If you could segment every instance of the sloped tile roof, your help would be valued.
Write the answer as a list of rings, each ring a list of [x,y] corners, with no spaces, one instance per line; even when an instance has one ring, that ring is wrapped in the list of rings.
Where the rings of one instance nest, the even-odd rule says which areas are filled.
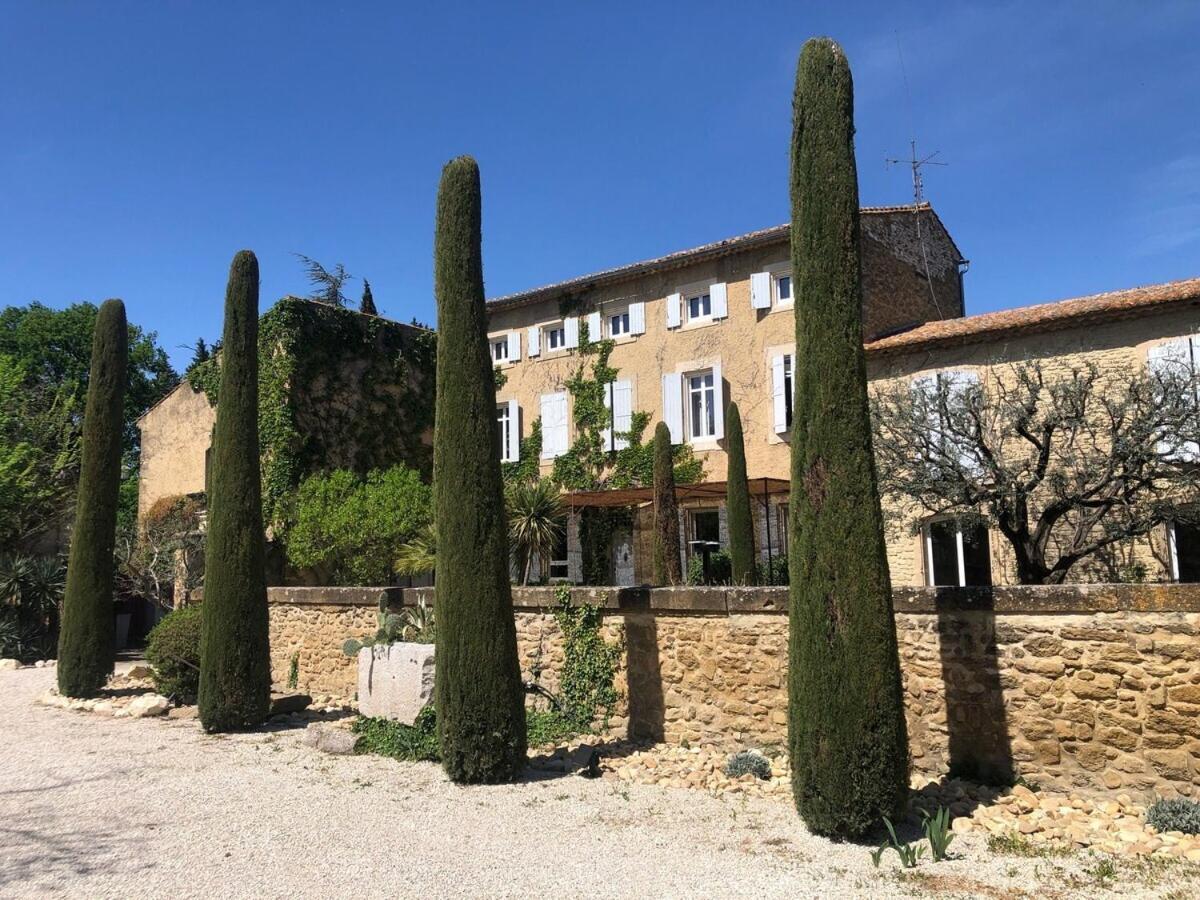
[[[962,318],[933,321],[906,331],[877,339],[865,345],[869,356],[884,356],[943,346],[979,343],[1004,336],[1051,331],[1126,318],[1175,308],[1182,304],[1200,304],[1200,277],[1033,305]]]

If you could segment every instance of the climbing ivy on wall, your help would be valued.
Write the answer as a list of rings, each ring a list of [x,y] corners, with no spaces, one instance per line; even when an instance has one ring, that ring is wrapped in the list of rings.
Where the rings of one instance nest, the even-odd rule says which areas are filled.
[[[287,296],[261,317],[259,333],[259,423],[262,466],[264,520],[278,532],[286,527],[283,516],[287,500],[307,474],[341,468],[364,472],[406,462],[428,479],[431,471],[430,451],[425,440],[433,424],[433,399],[436,334],[332,306]],[[187,377],[194,390],[203,390],[211,403],[218,403],[219,355],[195,366]]]

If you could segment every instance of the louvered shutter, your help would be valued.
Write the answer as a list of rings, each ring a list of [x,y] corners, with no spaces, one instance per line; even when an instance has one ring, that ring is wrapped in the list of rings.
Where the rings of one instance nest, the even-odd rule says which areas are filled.
[[[751,306],[755,309],[769,309],[771,305],[771,277],[769,272],[758,272],[751,275]]]
[[[577,348],[579,343],[579,323],[577,317],[567,317],[564,321],[564,336],[565,340],[564,344],[565,348]]]
[[[514,331],[507,334],[508,354],[508,359],[510,362],[519,361],[521,358],[521,345],[519,332]]]
[[[519,461],[520,453],[520,407],[517,399],[509,399],[508,404],[509,425],[508,436],[508,445],[505,456],[506,461],[513,462]]]
[[[958,406],[965,394],[980,383],[978,372],[971,370],[955,370],[941,373],[938,377],[944,389],[947,405]],[[974,443],[944,434],[943,439],[961,442],[957,454],[959,463],[964,469],[971,470],[977,468],[977,462],[973,450]],[[945,431],[945,422],[939,422],[939,428]]]
[[[682,375],[678,373],[665,373],[662,377],[663,411],[663,420],[670,430],[672,444],[682,443],[684,434],[683,423],[682,394]]]
[[[629,311],[630,334],[637,335],[645,333],[645,304],[641,302],[630,303]]]
[[[727,287],[726,283],[715,283],[710,286],[710,292],[712,315],[714,319],[722,319],[728,317]]]
[[[775,355],[772,360],[772,394],[774,421],[774,431],[780,435],[788,430],[785,381],[786,375],[784,355]]]
[[[1152,373],[1172,379],[1191,378],[1194,370],[1195,337],[1191,338],[1184,337],[1175,339],[1149,348],[1147,355],[1147,364]],[[1159,442],[1158,451],[1164,454],[1173,454],[1182,459],[1196,459],[1200,454],[1200,449],[1195,442],[1183,442],[1165,440]]]
[[[542,440],[543,446],[541,455],[542,459],[553,459],[567,451],[567,410],[566,393],[558,393],[541,395],[540,403],[542,422]]]
[[[600,312],[596,311],[588,314],[587,319],[588,337],[591,342],[599,341],[603,338]]]
[[[938,383],[936,374],[926,374],[914,377],[911,383],[911,390],[914,395],[914,400],[919,411],[923,412],[930,444],[936,447],[941,445],[942,437],[941,423],[938,408]]]
[[[714,438],[719,440],[724,438],[724,423],[725,405],[721,364],[717,363],[712,369],[713,381],[714,423]]]
[[[527,341],[528,353],[530,357],[536,357],[540,355],[540,340],[541,332],[539,326],[532,326],[528,328]]]
[[[682,295],[677,292],[667,296],[666,301],[666,322],[668,330],[680,327],[681,323],[681,313]]]
[[[619,450],[627,448],[629,444],[627,438],[618,436],[626,433],[630,430],[632,422],[632,383],[626,380],[612,382],[611,387],[611,395],[612,449]]]

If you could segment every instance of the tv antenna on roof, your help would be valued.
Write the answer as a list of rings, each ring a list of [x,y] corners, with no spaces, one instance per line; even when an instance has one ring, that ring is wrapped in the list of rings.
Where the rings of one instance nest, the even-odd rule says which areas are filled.
[[[910,155],[909,159],[891,158],[885,158],[885,165],[889,166],[893,165],[906,164],[911,167],[913,190],[914,206],[918,206],[924,202],[922,168],[928,165],[947,166],[948,163],[935,160],[940,151],[935,151],[922,159],[918,157],[915,139],[910,139]]]

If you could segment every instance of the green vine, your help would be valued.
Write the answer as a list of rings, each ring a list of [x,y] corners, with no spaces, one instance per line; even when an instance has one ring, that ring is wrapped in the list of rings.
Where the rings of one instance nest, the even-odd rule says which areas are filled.
[[[597,715],[602,715],[605,724],[621,697],[614,685],[615,677],[623,651],[623,643],[609,644],[601,634],[602,612],[601,607],[587,604],[571,605],[569,587],[560,585],[556,592],[557,606],[553,614],[563,638],[564,659],[561,673],[558,702],[565,719],[582,730],[590,728]]]

